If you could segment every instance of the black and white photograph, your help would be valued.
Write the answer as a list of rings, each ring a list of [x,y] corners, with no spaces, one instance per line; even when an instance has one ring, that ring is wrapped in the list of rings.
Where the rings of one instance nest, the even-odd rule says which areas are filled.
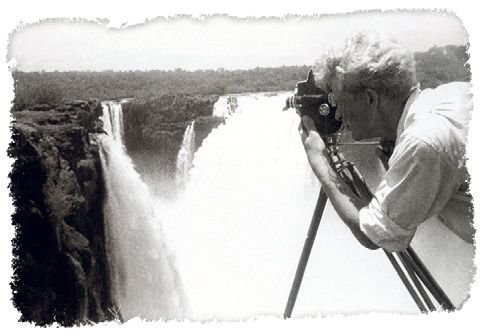
[[[132,21],[116,18],[46,16],[11,27],[5,52],[11,93],[6,122],[5,171],[8,216],[7,263],[11,270],[3,277],[6,301],[17,325],[37,328],[143,324],[244,322],[271,319],[285,329],[285,324],[310,319],[377,314],[390,314],[426,320],[447,315],[452,319],[465,313],[471,302],[481,302],[473,288],[481,265],[477,263],[479,225],[478,176],[473,175],[471,130],[477,113],[472,78],[481,78],[472,65],[474,42],[461,16],[445,7],[436,9],[363,10],[299,15],[237,16],[223,10],[199,16],[182,11],[172,16],[154,16]]]

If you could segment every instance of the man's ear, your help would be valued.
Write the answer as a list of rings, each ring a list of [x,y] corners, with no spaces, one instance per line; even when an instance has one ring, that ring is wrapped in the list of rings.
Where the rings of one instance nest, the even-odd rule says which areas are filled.
[[[366,93],[367,103],[372,107],[377,108],[378,104],[378,98],[379,98],[377,93],[375,90],[368,88],[366,89]]]

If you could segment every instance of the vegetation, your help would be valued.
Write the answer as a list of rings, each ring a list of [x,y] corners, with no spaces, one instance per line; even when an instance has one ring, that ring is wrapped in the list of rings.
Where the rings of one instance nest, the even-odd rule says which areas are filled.
[[[110,99],[133,97],[156,97],[165,94],[218,94],[290,90],[294,88],[296,81],[301,80],[309,67],[304,65],[302,66],[284,66],[276,68],[257,68],[250,70],[207,70],[187,71],[179,69],[167,71],[132,71],[116,72],[112,71],[96,72],[14,72],[15,90],[14,110],[24,109],[25,107],[37,104],[58,103],[64,98],[87,100],[91,98]]]
[[[257,68],[249,70],[237,70],[231,71],[222,69],[189,71],[178,69],[167,71],[132,71],[116,72],[112,71],[96,72],[23,72],[17,71],[13,72],[16,93],[14,103],[14,110],[20,110],[36,104],[58,104],[63,98],[87,100],[91,98],[112,99],[131,97],[153,97],[165,94],[218,94],[290,90],[294,89],[296,81],[303,80],[310,66],[285,66],[274,68]],[[447,46],[445,47],[434,47],[426,52],[416,53],[418,76],[423,88],[436,86],[442,83],[456,80],[465,81],[470,81],[470,69],[468,65],[468,55],[464,46]]]
[[[441,84],[453,81],[471,81],[471,73],[469,64],[467,63],[469,58],[466,46],[454,46],[450,45],[445,47],[432,47],[427,52],[417,53],[415,55],[418,79],[422,88],[433,88]]]

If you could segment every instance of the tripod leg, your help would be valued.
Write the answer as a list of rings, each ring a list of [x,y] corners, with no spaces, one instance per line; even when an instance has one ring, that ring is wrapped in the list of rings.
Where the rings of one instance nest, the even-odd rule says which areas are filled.
[[[425,290],[422,284],[419,280],[417,275],[414,270],[413,266],[411,264],[412,262],[404,252],[400,252],[397,254],[399,258],[416,288],[421,297],[426,305],[430,311],[436,311],[436,308],[430,298],[428,294]]]
[[[457,309],[443,290],[439,285],[426,267],[411,246],[406,250],[407,254],[406,254],[411,260],[411,264],[421,280],[425,285],[438,302],[445,310],[449,310],[452,311]]]
[[[307,264],[314,242],[317,232],[323,213],[327,200],[327,196],[322,188],[319,195],[308,231],[307,235],[297,268],[284,313],[284,318],[288,318],[291,316],[304,274]]]
[[[387,257],[390,261],[396,272],[400,278],[414,301],[421,312],[425,313],[428,312],[427,308],[426,308],[415,290],[412,285],[407,278],[405,274],[401,268],[399,264],[395,258],[392,254],[384,250],[385,253]]]

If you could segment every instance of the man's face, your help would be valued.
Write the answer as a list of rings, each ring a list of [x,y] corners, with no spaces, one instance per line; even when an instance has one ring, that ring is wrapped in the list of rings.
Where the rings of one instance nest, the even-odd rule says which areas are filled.
[[[373,113],[372,108],[368,103],[367,95],[365,92],[353,93],[345,92],[347,91],[334,90],[333,96],[337,107],[336,114],[336,118],[342,118],[344,125],[347,130],[351,130],[353,139],[358,141],[364,139],[373,137],[372,133],[373,131]]]

